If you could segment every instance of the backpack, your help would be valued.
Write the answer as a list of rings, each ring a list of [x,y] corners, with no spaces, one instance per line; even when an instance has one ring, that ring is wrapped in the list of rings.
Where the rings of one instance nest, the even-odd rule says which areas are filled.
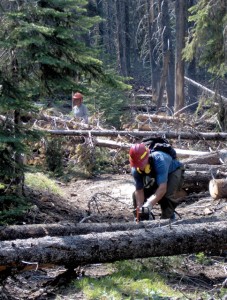
[[[175,150],[171,145],[168,140],[162,137],[148,137],[150,138],[145,138],[141,141],[151,150],[151,152],[157,151],[161,151],[168,154],[174,159],[178,158]]]

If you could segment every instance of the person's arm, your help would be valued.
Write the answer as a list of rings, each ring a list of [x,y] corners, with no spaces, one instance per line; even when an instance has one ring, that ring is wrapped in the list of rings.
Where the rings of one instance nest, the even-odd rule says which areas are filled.
[[[135,191],[135,192],[137,207],[139,207],[139,208],[143,206],[144,202],[144,190],[142,189],[138,190]]]
[[[135,191],[135,195],[137,207],[142,207],[144,203],[144,191],[143,187],[144,187],[143,181],[143,177],[139,174],[135,168],[131,168],[133,169],[131,170],[133,178],[134,178],[136,190]]]
[[[160,201],[166,193],[167,189],[167,183],[161,183],[157,189],[155,193],[155,194],[152,195],[146,203],[145,206],[152,206],[152,207]]]

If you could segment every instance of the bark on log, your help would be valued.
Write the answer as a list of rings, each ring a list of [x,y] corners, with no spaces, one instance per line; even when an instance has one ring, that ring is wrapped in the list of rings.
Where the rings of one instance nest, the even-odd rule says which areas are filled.
[[[223,198],[227,198],[227,180],[226,178],[224,179],[214,179],[209,182],[209,191],[212,198],[216,200],[219,199]]]
[[[152,112],[156,110],[156,105],[135,105],[131,104],[133,105],[129,105],[122,107],[121,111],[122,109],[123,111],[127,110],[128,111],[132,110],[139,111],[148,112]],[[167,108],[163,107],[163,111],[167,110],[165,109]]]
[[[206,190],[208,190],[209,186],[209,183],[212,178],[212,175],[206,171],[186,171],[184,176],[184,180],[183,189],[187,190],[189,192],[200,192]],[[221,173],[216,173],[218,174],[215,174],[217,178],[222,178],[226,175]]]
[[[186,171],[185,174],[185,180],[187,183],[191,183],[204,182],[208,184],[210,183],[208,182],[212,179],[212,175],[214,175],[210,172],[204,171]],[[227,173],[225,173],[219,172],[215,174],[217,179],[221,179],[226,177],[225,176],[227,175]]]
[[[178,124],[182,121],[179,118],[175,117],[168,116],[156,115],[140,114],[138,115],[137,115],[135,120],[138,122],[146,122],[150,120],[152,122],[158,122],[173,123]]]
[[[128,231],[142,229],[149,229],[161,227],[165,226],[169,224],[169,220],[155,220],[150,222],[143,222],[137,223],[133,222],[121,223],[77,223],[78,224],[70,223],[42,224],[22,225],[16,225],[8,226],[0,228],[0,241],[6,241],[19,239],[38,238],[48,236],[59,236],[82,235],[92,233],[105,232]],[[185,224],[197,224],[215,222],[220,222],[225,221],[225,218],[214,216],[199,218],[187,219],[180,219],[172,223],[176,225]]]
[[[226,178],[227,174],[227,173],[221,172],[216,172],[198,171],[187,171],[185,172],[183,188],[184,189],[189,193],[194,192],[208,191],[209,189],[209,184],[210,180],[214,177],[211,176],[215,176],[216,179],[221,179]]]
[[[206,155],[190,158],[186,159],[182,161],[185,164],[201,164],[216,165],[227,164],[227,151],[225,150],[219,150],[221,151],[212,152]]]
[[[209,173],[214,172],[216,173],[220,171],[223,172],[227,172],[227,165],[215,165],[201,164],[194,163],[190,164],[185,164],[185,167],[187,171],[207,171]]]
[[[110,262],[127,259],[167,256],[194,253],[205,251],[212,251],[226,249],[227,245],[227,222],[219,222],[217,223],[209,223],[205,225],[198,224],[185,226],[185,225],[147,229],[141,229],[129,231],[125,231],[97,233],[93,233],[85,235],[61,237],[50,237],[48,236],[43,238],[0,242],[0,265],[8,267],[16,266],[23,261],[30,262],[36,262],[39,264],[53,263],[57,265],[63,265],[70,269],[79,265]]]
[[[227,98],[226,98],[220,94],[217,93],[198,83],[195,81],[187,77],[184,77],[186,81],[193,85],[194,85],[199,88],[211,95],[214,96],[216,95],[217,96],[221,97],[223,101],[225,101],[226,104],[227,102]]]
[[[164,136],[167,138],[180,139],[201,140],[226,140],[227,138],[227,132],[216,133],[208,132],[203,132],[192,134],[194,133],[184,132],[176,132],[154,131],[145,131],[141,132],[137,131],[124,131],[102,130],[104,131],[96,130],[45,130],[43,131],[52,135],[75,136],[111,136],[109,137],[125,136],[129,138],[141,138],[153,136]]]
[[[106,147],[116,149],[116,148],[129,149],[133,144],[121,142],[111,141],[113,140],[107,140],[96,138],[94,142],[95,145],[101,147]],[[209,154],[211,152],[203,151],[196,151],[192,150],[180,149],[175,148],[176,152],[178,157],[193,156],[198,156],[202,155],[204,156]]]

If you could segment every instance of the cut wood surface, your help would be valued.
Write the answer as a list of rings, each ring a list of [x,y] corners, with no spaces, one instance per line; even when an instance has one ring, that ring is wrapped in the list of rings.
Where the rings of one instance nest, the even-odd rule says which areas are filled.
[[[24,261],[29,262],[35,262],[38,264],[54,263],[56,265],[63,265],[69,268],[76,267],[80,265],[111,262],[119,260],[152,257],[169,256],[183,254],[196,253],[206,251],[212,251],[226,249],[227,245],[227,222],[214,222],[205,224],[194,224],[161,227],[160,228],[142,229],[127,231],[93,233],[85,235],[61,237],[52,237],[48,236],[44,238],[9,241],[0,241],[0,265],[8,267],[12,266],[16,266]]]
[[[227,179],[225,178],[221,179],[212,179],[209,183],[209,191],[212,198],[216,200],[219,199],[223,198],[227,198]]]
[[[161,227],[165,226],[169,224],[169,220],[154,220],[150,221],[137,223],[133,222],[121,223],[111,223],[113,224],[105,223],[66,223],[44,224],[15,225],[9,226],[5,226],[0,229],[0,241],[6,241],[20,239],[36,238],[48,236],[61,236],[78,235],[82,235],[92,233],[105,232],[128,231],[142,229],[149,229]],[[215,222],[221,222],[225,221],[225,218],[214,216],[209,217],[198,218],[188,219],[180,219],[172,223],[173,226],[178,225],[197,224]]]

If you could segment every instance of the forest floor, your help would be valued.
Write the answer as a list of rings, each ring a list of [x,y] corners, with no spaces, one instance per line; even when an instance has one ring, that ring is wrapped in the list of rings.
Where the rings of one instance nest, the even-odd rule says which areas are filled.
[[[67,184],[59,181],[58,184],[61,188],[62,192],[62,196],[58,196],[45,192],[27,190],[26,192],[34,206],[24,215],[23,222],[29,224],[67,222],[65,223],[90,222],[128,222],[133,221],[133,211],[131,195],[134,189],[133,180],[130,174],[107,174],[105,175],[100,175],[90,179],[76,179]],[[0,299],[68,299],[86,300],[87,299],[83,293],[77,290],[69,283],[53,285],[55,278],[64,271],[64,267],[57,267],[55,268],[34,270],[14,273],[1,280],[0,295]],[[182,298],[177,299],[190,299],[183,296],[185,292],[197,293],[199,299],[208,299],[201,296],[204,292],[210,292],[210,295],[222,287],[227,278],[227,253],[220,253],[210,256],[209,264],[203,264],[196,262],[195,256],[187,256],[187,268],[178,268],[178,276],[169,276],[169,280],[168,284],[182,292]],[[177,211],[182,219],[195,218],[204,218],[208,216],[217,216],[225,219],[227,215],[227,206],[226,199],[214,200],[210,197],[208,192],[204,192],[199,195],[191,195],[177,207]],[[98,278],[110,274],[109,268],[104,264],[97,265],[88,265],[84,267],[84,276],[89,276]],[[157,220],[160,216],[160,207],[156,205],[154,213]],[[157,299],[175,299],[177,298],[164,298]],[[227,299],[222,297],[216,299]]]

